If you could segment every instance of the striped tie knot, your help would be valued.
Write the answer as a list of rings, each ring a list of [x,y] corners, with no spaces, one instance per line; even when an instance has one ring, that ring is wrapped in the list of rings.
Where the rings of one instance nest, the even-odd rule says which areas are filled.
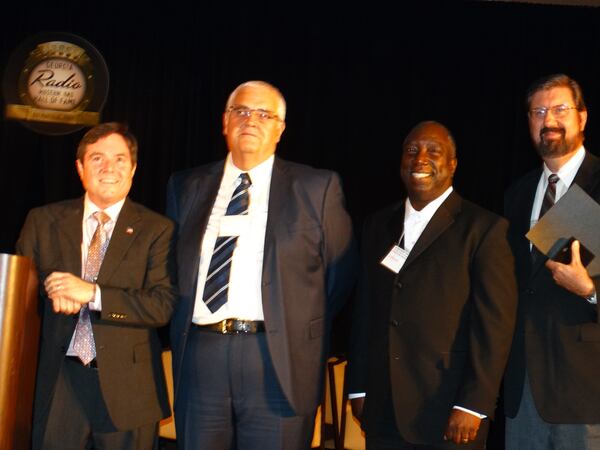
[[[247,214],[249,205],[249,195],[248,190],[252,183],[248,173],[241,173],[238,178],[240,179],[240,184],[235,189],[232,195],[232,197],[228,205],[226,213],[227,216],[234,215]]]
[[[559,176],[553,173],[548,177],[548,185],[545,192],[538,220],[553,206],[556,200],[556,185],[559,180]]]

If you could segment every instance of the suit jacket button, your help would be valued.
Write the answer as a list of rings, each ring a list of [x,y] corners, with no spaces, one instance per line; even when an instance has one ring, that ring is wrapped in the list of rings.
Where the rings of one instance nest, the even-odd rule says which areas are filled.
[[[397,281],[395,285],[396,287],[397,288],[402,288],[402,284],[399,280],[398,283]]]
[[[394,356],[393,359],[396,360],[396,361],[400,359],[400,357],[398,356]]]
[[[536,292],[533,289],[529,288],[527,288],[525,292],[527,293],[525,294],[532,295]]]
[[[397,327],[399,326],[399,322],[398,321],[394,319],[395,320],[391,320],[390,323],[392,326]]]

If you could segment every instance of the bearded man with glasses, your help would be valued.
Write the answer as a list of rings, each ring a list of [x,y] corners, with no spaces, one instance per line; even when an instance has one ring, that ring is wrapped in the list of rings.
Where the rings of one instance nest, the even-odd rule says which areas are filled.
[[[563,74],[545,76],[533,84],[528,93],[527,102],[530,134],[534,145],[543,162],[542,166],[526,175],[508,189],[505,199],[505,215],[510,220],[509,239],[515,256],[520,295],[519,317],[505,378],[506,448],[510,450],[569,449],[600,449],[600,330],[597,295],[600,277],[590,277],[580,258],[580,242],[574,241],[571,247],[571,262],[567,264],[545,259],[524,236],[547,209],[545,197],[557,201],[574,182],[596,200],[600,200],[600,161],[583,147],[587,112],[581,89],[576,81]]]

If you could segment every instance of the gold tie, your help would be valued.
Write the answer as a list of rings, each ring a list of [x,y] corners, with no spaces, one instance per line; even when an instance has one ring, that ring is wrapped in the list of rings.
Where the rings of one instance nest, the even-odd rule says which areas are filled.
[[[88,250],[84,274],[84,280],[95,283],[109,242],[104,226],[110,219],[108,215],[102,211],[98,211],[93,215],[98,223],[91,241]],[[84,365],[89,364],[96,356],[95,346],[90,318],[88,304],[81,308],[78,322],[76,328],[73,349]]]

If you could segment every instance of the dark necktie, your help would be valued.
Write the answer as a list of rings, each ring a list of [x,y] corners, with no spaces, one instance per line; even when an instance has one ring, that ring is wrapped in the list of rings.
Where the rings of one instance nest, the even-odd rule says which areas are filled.
[[[554,174],[550,174],[548,178],[548,184],[545,192],[540,211],[538,218],[538,222],[542,218],[545,213],[554,205],[556,196],[556,185],[559,180],[558,175]],[[531,255],[533,265],[543,254],[534,246],[532,246]]]
[[[227,302],[229,279],[233,252],[237,242],[238,236],[219,236],[216,241],[210,263],[204,288],[203,297],[204,302],[212,313],[216,311]],[[242,173],[239,177],[241,181],[239,185],[235,189],[226,211],[226,216],[248,214],[249,196],[248,190],[251,184],[250,176],[246,173]]]
[[[538,222],[546,212],[553,206],[555,202],[556,192],[556,185],[559,180],[559,176],[555,174],[551,174],[548,178],[548,184],[544,196],[542,204],[538,218]]]
[[[84,275],[85,280],[91,282],[95,282],[101,266],[109,241],[104,225],[111,219],[107,214],[102,211],[97,211],[94,216],[98,224],[90,243],[87,256]],[[84,305],[80,310],[79,319],[76,328],[73,349],[82,362],[86,365],[92,361],[96,356],[95,346],[90,318],[88,305]]]

